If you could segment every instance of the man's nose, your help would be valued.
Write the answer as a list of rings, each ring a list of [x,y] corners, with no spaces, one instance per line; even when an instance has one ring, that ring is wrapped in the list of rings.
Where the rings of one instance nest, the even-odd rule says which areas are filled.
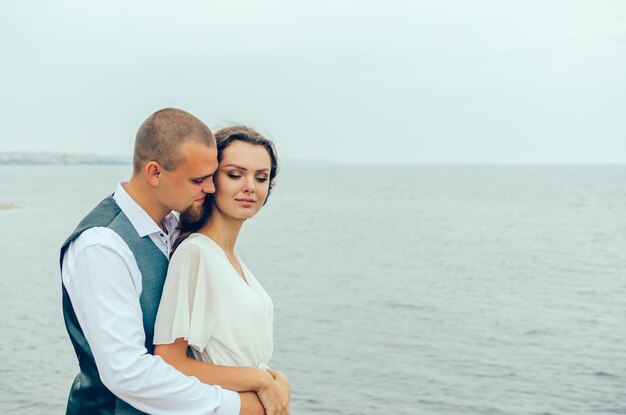
[[[215,188],[213,180],[209,178],[209,179],[206,180],[202,190],[205,193],[213,193],[215,192]]]

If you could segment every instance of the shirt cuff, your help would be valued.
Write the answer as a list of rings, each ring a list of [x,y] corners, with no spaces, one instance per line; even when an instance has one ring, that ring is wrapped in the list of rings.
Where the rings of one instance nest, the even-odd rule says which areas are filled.
[[[222,389],[222,404],[215,412],[216,415],[239,415],[241,403],[239,393],[224,389]]]

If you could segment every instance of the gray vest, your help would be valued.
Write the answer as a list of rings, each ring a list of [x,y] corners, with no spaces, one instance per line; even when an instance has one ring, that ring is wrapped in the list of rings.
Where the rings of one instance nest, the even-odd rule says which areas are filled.
[[[153,343],[154,325],[168,266],[168,260],[148,236],[140,237],[133,226],[110,195],[101,202],[82,220],[74,231],[63,244],[60,254],[61,264],[65,252],[70,243],[84,231],[93,227],[107,227],[117,233],[128,245],[134,256],[142,276],[142,290],[140,301],[143,317],[143,324],[146,337],[145,345],[149,353],[153,353]],[[63,301],[63,310],[66,327],[78,359],[80,370],[74,381],[70,391],[66,413],[67,415],[88,414],[102,414],[111,415],[138,414],[142,413],[115,396],[102,383],[89,345],[80,326],[65,287],[62,287]]]

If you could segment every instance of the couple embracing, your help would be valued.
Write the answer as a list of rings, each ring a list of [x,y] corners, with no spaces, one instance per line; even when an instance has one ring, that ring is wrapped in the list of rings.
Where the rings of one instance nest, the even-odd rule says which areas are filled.
[[[82,220],[61,248],[63,310],[66,327],[78,358],[80,370],[71,387],[66,414],[213,414],[217,415],[258,414],[289,414],[290,387],[286,377],[268,366],[273,350],[273,302],[235,252],[237,237],[245,220],[255,215],[267,201],[278,169],[277,155],[273,143],[249,127],[241,126],[227,127],[214,133],[195,116],[181,110],[168,108],[152,114],[139,128],[135,143],[132,178],[118,185],[113,195],[104,199]]]

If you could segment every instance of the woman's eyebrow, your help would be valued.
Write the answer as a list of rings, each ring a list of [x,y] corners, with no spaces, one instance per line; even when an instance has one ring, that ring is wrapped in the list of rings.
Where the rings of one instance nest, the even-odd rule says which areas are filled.
[[[232,163],[230,163],[223,166],[224,167],[232,167],[245,171],[247,171],[247,169],[245,168]],[[270,170],[267,168],[264,168],[256,170],[256,172],[266,172]]]
[[[232,163],[230,163],[223,166],[226,167],[233,167],[237,168],[241,170],[248,170],[245,168]]]

